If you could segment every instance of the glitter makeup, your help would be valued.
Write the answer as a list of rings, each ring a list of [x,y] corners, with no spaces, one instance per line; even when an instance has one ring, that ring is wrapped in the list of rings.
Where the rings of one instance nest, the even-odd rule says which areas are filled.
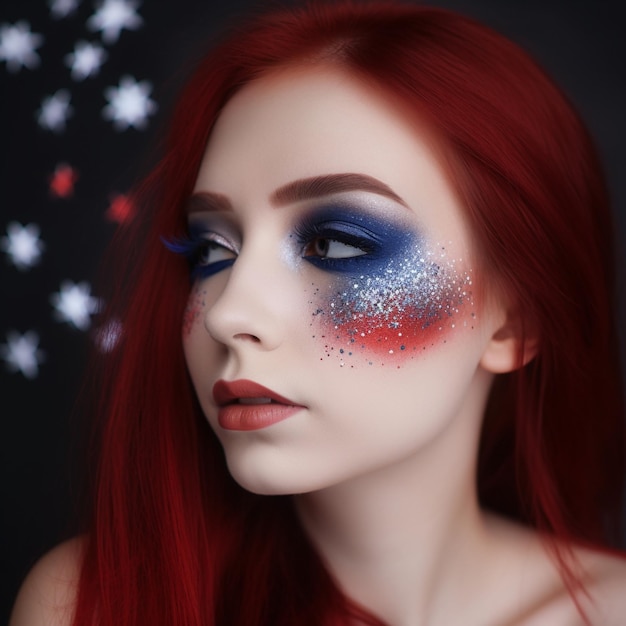
[[[201,289],[197,283],[188,300],[183,317],[183,337],[189,337],[196,322],[200,317],[205,308],[206,304],[205,299],[206,291]]]
[[[326,274],[327,281],[316,280],[311,323],[316,340],[323,341],[327,356],[337,356],[342,366],[350,362],[355,355],[364,354],[370,364],[412,358],[440,340],[445,342],[448,333],[455,328],[471,325],[473,304],[471,290],[471,273],[460,259],[451,259],[444,245],[429,245],[425,237],[402,219],[359,206],[358,202],[354,205],[343,203],[315,207],[299,217],[290,235],[282,256],[294,272],[300,272],[304,261]],[[189,236],[163,241],[170,251],[183,255],[189,262],[192,280],[201,281],[231,266],[241,250],[229,229],[226,233],[217,224],[194,221],[189,222]],[[191,295],[184,318],[184,331],[188,332],[206,304],[197,287]]]
[[[309,262],[338,276],[329,285],[317,289],[320,299],[313,314],[315,326],[321,325],[320,339],[324,340],[327,355],[335,354],[343,364],[356,354],[365,353],[397,360],[414,356],[433,344],[458,325],[467,325],[467,320],[460,313],[472,307],[470,272],[462,268],[462,260],[449,259],[445,246],[429,247],[424,239],[410,230],[381,218],[344,208],[326,208],[309,216],[297,229],[300,239],[310,253],[303,256]],[[334,258],[321,253],[332,248],[350,256]],[[353,252],[339,248],[337,244],[351,247]]]

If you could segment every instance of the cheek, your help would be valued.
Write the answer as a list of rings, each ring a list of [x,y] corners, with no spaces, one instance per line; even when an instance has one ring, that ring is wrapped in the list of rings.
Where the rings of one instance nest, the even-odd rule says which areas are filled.
[[[470,270],[460,271],[456,269],[457,263],[442,256],[437,262],[432,261],[432,254],[425,257],[410,257],[400,262],[392,262],[373,274],[337,278],[333,285],[316,290],[319,299],[313,315],[317,332],[315,339],[323,343],[326,357],[338,357],[341,366],[354,366],[355,357],[364,356],[368,365],[389,363],[399,367],[402,363],[447,340],[452,333],[474,328],[475,314],[471,290],[472,282]]]
[[[182,334],[184,340],[188,339],[197,323],[200,321],[204,313],[206,304],[205,301],[206,291],[201,289],[197,286],[194,286],[191,292],[183,315]]]

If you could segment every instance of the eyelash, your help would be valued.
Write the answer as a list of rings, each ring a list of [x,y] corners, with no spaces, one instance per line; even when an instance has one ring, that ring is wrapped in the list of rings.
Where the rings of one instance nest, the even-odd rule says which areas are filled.
[[[168,250],[186,258],[190,267],[192,280],[203,279],[213,275],[232,265],[236,259],[237,252],[231,244],[221,235],[197,229],[190,228],[190,234],[170,239],[162,238],[163,243]],[[213,245],[232,253],[235,257],[206,264],[201,264],[201,257],[207,245]]]
[[[295,228],[295,235],[302,250],[301,255],[305,260],[319,268],[331,271],[348,271],[356,265],[377,257],[381,247],[378,237],[370,231],[349,221],[335,220],[316,221],[310,218],[305,220]],[[342,258],[334,258],[317,255],[307,254],[307,248],[322,239],[335,242],[360,250],[363,254]]]

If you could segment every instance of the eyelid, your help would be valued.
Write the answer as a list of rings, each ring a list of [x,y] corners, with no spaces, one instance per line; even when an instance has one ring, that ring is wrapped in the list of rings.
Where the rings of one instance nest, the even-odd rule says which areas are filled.
[[[301,228],[305,229],[308,227],[335,229],[353,229],[373,235],[376,234],[370,229],[363,225],[364,214],[361,212],[350,207],[341,205],[325,206],[317,207],[302,214],[297,221],[295,229]]]
[[[351,221],[340,219],[331,219],[322,221],[317,224],[318,230],[332,234],[341,235],[353,238],[363,238],[376,243],[381,239],[379,235],[363,225]]]
[[[189,235],[193,238],[200,238],[211,241],[226,248],[239,255],[241,249],[240,236],[238,230],[229,217],[221,213],[219,217],[214,213],[203,214],[202,218],[197,214],[190,218],[188,222],[188,229]]]
[[[384,239],[388,231],[404,230],[408,225],[407,221],[406,208],[399,212],[395,208],[393,203],[375,198],[346,197],[311,205],[302,213],[299,222],[304,223],[315,223],[321,225],[348,227],[375,239]]]
[[[212,231],[204,232],[199,234],[200,237],[206,240],[219,245],[229,250],[238,256],[240,253],[240,246],[236,244],[230,240],[219,233]]]

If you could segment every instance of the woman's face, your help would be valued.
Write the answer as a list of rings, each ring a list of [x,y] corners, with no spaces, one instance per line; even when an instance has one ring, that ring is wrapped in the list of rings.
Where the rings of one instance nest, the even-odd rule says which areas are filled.
[[[492,331],[486,310],[476,301],[470,237],[461,208],[426,135],[398,106],[339,71],[316,69],[271,75],[245,87],[228,103],[213,129],[189,205],[189,239],[171,246],[190,258],[194,282],[183,324],[184,349],[191,377],[204,413],[223,446],[231,474],[247,489],[260,493],[299,493],[322,489],[419,455],[437,436],[471,409],[481,373],[480,360]]]

